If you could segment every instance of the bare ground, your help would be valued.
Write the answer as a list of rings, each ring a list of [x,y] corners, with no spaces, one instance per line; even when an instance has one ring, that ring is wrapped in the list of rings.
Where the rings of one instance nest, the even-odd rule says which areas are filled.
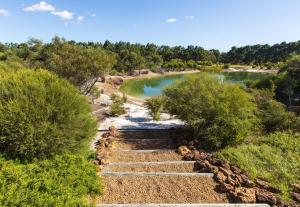
[[[104,203],[153,203],[227,203],[228,201],[225,195],[217,193],[213,190],[215,188],[216,184],[211,177],[197,177],[175,176],[162,177],[156,176],[128,176],[124,177],[110,176],[104,176],[103,180],[105,184],[105,194],[101,197],[97,198],[97,202]]]
[[[114,148],[117,149],[121,149],[125,150],[130,149],[138,150],[147,149],[171,149],[175,148],[175,146],[172,140],[166,140],[168,139],[160,140],[142,139],[139,139],[135,140],[122,140],[114,141]]]

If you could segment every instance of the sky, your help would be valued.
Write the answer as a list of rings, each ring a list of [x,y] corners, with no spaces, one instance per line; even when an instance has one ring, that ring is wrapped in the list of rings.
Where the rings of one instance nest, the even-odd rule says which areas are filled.
[[[288,42],[300,40],[300,0],[42,0],[0,0],[0,42],[25,42],[31,37],[40,38],[45,42],[49,42],[56,34],[69,40],[82,41],[97,41],[102,42],[106,40],[114,41],[128,41],[134,43],[152,43],[171,46],[180,45],[184,46],[191,45],[197,45],[209,49],[218,49],[222,51],[227,51],[233,46],[240,46],[258,44],[276,44],[284,41]]]

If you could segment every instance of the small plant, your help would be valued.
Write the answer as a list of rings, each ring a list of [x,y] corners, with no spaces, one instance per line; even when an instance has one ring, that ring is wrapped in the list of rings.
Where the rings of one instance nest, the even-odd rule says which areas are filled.
[[[128,99],[125,93],[123,93],[122,96],[122,100],[125,104],[126,103]]]
[[[93,86],[90,92],[91,97],[92,101],[93,105],[94,103],[94,101],[99,98],[101,93],[98,89],[97,87]]]
[[[161,112],[162,111],[165,104],[165,98],[162,96],[155,96],[157,97],[153,97],[146,100],[145,106],[149,109],[151,117],[154,119],[152,120],[158,121],[160,120],[160,116]]]
[[[122,97],[122,98],[115,94],[111,94],[111,97],[110,97],[113,102],[110,107],[111,115],[113,116],[117,116],[121,115],[125,113],[125,111],[123,107],[124,101],[124,97]]]
[[[224,64],[223,68],[225,69],[229,69],[230,68],[230,64]]]

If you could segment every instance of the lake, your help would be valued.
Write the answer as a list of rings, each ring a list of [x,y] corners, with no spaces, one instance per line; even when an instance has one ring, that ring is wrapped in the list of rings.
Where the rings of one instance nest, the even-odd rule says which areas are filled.
[[[161,95],[164,88],[171,85],[176,81],[182,80],[189,76],[199,76],[204,74],[208,74],[219,79],[221,81],[240,84],[240,85],[245,86],[246,81],[253,80],[260,80],[270,75],[266,73],[242,72],[230,72],[208,73],[200,72],[198,73],[189,74],[171,75],[165,75],[157,77],[145,78],[136,79],[128,80],[121,86],[121,91],[129,95],[141,98],[145,98],[158,95]]]

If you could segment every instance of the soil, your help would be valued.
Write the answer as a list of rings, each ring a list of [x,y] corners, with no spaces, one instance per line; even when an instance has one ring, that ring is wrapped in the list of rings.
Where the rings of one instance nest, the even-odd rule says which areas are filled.
[[[139,140],[122,140],[114,141],[114,149],[121,149],[125,150],[130,149],[139,150],[146,149],[144,150],[151,149],[174,149],[175,147],[174,143],[170,140],[157,140],[145,139],[147,140],[141,139],[137,139]]]
[[[168,164],[148,165],[139,165],[119,166],[109,166],[107,169],[112,172],[173,172],[188,173],[192,173],[197,171],[197,169],[195,168],[193,163],[185,163],[183,164]]]
[[[165,177],[153,176],[128,176],[124,177],[112,176],[105,176],[103,179],[105,186],[106,186],[104,196],[97,199],[98,202],[107,204],[116,202],[121,203],[229,203],[225,195],[226,194],[219,194],[214,191],[216,184],[213,180],[213,178],[207,177],[170,176]]]

